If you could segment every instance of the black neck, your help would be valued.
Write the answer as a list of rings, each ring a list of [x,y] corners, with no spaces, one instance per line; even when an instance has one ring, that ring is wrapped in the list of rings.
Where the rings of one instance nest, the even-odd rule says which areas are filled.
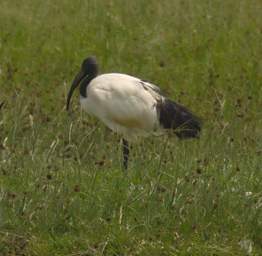
[[[87,94],[86,89],[89,84],[93,78],[94,79],[96,76],[96,74],[88,74],[90,75],[86,75],[83,79],[80,84],[80,94],[81,96],[86,98],[87,96]]]

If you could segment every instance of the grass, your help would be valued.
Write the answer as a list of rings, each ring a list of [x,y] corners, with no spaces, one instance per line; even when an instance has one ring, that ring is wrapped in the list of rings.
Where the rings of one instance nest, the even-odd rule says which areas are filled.
[[[262,174],[261,169],[262,135],[262,47],[262,29],[261,2],[256,0],[192,1],[127,1],[68,1],[2,0],[0,4],[0,103],[5,102],[0,111],[0,255],[197,255],[262,255]],[[124,177],[120,168],[120,138],[111,132],[95,119],[80,112],[75,97],[71,116],[65,112],[65,98],[71,82],[83,59],[90,54],[96,55],[101,66],[101,72],[117,71],[134,75],[158,84],[167,95],[192,109],[204,119],[204,128],[200,140],[183,142],[168,136],[147,139],[133,145],[128,177]]]

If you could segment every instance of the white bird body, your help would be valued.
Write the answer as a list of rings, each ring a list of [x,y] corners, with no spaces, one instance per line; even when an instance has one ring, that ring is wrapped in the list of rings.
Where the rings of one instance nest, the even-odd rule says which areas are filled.
[[[165,130],[172,130],[180,139],[187,138],[197,138],[201,129],[201,123],[198,117],[193,114],[185,107],[161,95],[160,89],[155,85],[132,76],[118,73],[113,73],[98,75],[98,66],[95,57],[89,57],[83,61],[80,72],[76,76],[69,91],[67,99],[67,110],[69,110],[70,100],[75,89],[79,86],[80,90],[80,103],[83,110],[90,114],[94,115],[113,131],[119,133],[124,137],[123,142],[123,167],[127,170],[129,151],[128,140],[135,139],[140,136],[147,136],[151,134],[159,135],[163,134]]]
[[[99,118],[107,126],[112,130],[123,135],[127,139],[135,139],[139,136],[147,136],[151,134],[159,135],[163,132],[160,125],[156,106],[158,102],[162,100],[163,97],[157,92],[161,90],[157,86],[141,80],[135,77],[124,74],[115,73],[106,74],[100,75],[93,79],[86,88],[86,93],[87,97],[80,96],[80,103],[83,110]]]

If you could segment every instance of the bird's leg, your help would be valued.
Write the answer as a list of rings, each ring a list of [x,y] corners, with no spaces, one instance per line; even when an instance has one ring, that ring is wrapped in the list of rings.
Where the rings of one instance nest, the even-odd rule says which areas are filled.
[[[0,103],[0,110],[4,105],[4,101]]]
[[[124,139],[122,139],[122,144],[123,142],[122,146],[123,152],[123,166],[124,170],[127,170],[128,166],[129,150],[129,148],[128,141]]]

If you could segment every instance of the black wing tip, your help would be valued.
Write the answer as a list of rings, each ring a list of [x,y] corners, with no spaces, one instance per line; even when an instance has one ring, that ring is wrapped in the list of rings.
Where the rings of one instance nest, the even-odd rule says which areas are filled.
[[[175,128],[175,134],[176,134],[178,138],[183,139],[197,138],[196,139],[200,138],[200,134],[202,129],[202,122],[200,118],[190,113],[191,114],[191,118],[190,118],[179,126]]]
[[[166,99],[158,106],[159,110],[159,119],[160,123],[164,129],[170,129],[174,130],[175,133],[179,139],[199,138],[202,127],[202,119],[197,116],[190,111],[185,107],[172,101],[168,99]]]

